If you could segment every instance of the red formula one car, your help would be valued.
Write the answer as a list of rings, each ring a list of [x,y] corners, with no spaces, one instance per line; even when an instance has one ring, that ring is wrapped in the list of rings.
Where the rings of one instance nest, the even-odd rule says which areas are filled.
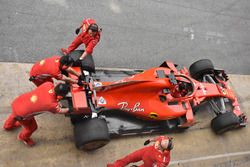
[[[192,64],[188,70],[186,67],[180,66],[168,61],[162,63],[159,67],[155,67],[147,70],[134,70],[113,71],[119,79],[113,82],[109,80],[116,77],[110,77],[109,70],[104,70],[96,72],[92,57],[90,56],[81,62],[75,61],[75,70],[85,72],[85,77],[84,86],[80,87],[76,85],[72,85],[71,90],[71,96],[67,98],[68,105],[73,109],[70,115],[74,127],[75,143],[77,148],[81,149],[90,150],[96,149],[108,143],[111,137],[138,134],[164,133],[176,129],[185,129],[195,124],[194,112],[199,111],[199,106],[202,104],[208,105],[215,114],[215,118],[211,122],[211,128],[215,133],[220,134],[231,129],[241,127],[246,125],[246,116],[241,112],[239,104],[233,90],[228,86],[227,82],[228,78],[224,71],[215,69],[211,61],[207,59],[200,60]],[[70,55],[76,60],[81,55],[82,51],[75,51]],[[86,75],[86,71],[88,71],[89,75]],[[94,71],[97,74],[93,75]]]

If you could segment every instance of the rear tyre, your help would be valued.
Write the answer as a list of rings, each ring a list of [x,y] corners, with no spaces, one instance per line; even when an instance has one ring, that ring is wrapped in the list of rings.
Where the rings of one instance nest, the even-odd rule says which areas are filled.
[[[213,131],[217,134],[221,134],[227,131],[234,129],[238,127],[240,123],[239,118],[232,112],[227,112],[223,114],[221,114],[219,115],[214,118],[211,122],[211,127]]]
[[[78,149],[81,149],[89,151],[97,149],[104,146],[105,145],[110,141],[110,137],[108,131],[107,123],[105,119],[95,118],[91,119],[76,123],[74,127],[74,132],[75,144]]]
[[[74,125],[87,119],[83,117],[85,116],[83,115],[70,115],[70,120],[72,125]]]
[[[203,75],[211,73],[214,69],[214,66],[212,62],[210,61],[212,60],[206,59],[203,59],[199,60],[193,63],[189,68],[189,70],[191,77],[197,80],[201,79]]]

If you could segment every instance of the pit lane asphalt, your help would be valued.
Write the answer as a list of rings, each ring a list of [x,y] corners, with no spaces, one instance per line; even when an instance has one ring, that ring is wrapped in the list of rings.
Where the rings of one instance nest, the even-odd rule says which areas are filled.
[[[58,49],[65,47],[75,38],[74,31],[84,17],[94,17],[103,29],[101,41],[96,48],[94,54],[96,66],[103,67],[134,68],[141,68],[145,69],[156,66],[167,59],[179,64],[188,66],[193,62],[199,59],[206,58],[212,59],[216,66],[227,70],[228,73],[235,74],[250,74],[250,28],[250,2],[247,0],[222,0],[218,1],[204,0],[138,0],[134,1],[120,0],[76,0],[72,1],[66,0],[42,0],[38,1],[22,0],[0,0],[0,61],[11,62],[33,62],[57,53]]]
[[[137,136],[114,139],[107,145],[100,149],[92,152],[85,152],[76,149],[74,145],[73,132],[73,128],[68,118],[61,115],[55,115],[47,113],[36,117],[38,122],[38,130],[33,134],[33,138],[38,144],[32,148],[28,148],[17,140],[17,135],[20,130],[16,130],[11,132],[7,132],[0,128],[0,167],[45,167],[100,167],[105,166],[108,162],[112,162],[135,150],[143,147],[143,142],[151,136]],[[250,131],[249,126],[241,129],[228,132],[222,135],[215,135],[210,128],[210,121],[214,116],[212,112],[201,111],[195,115],[197,123],[192,127],[181,133],[171,133],[166,135],[174,136],[174,149],[172,153],[171,163],[170,167],[201,167],[249,167],[250,163]],[[21,93],[32,90],[34,87],[28,80],[28,73],[32,64],[10,63],[0,63],[0,71],[5,71],[7,72],[0,76],[0,102],[1,106],[0,115],[0,126],[2,127],[4,120],[11,111],[10,105],[12,100]],[[236,91],[242,111],[250,118],[250,75],[229,75],[230,79],[230,86]]]

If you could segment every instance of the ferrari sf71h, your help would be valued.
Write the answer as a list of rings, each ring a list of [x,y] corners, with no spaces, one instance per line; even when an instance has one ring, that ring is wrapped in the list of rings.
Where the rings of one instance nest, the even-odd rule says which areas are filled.
[[[207,59],[203,59],[195,62],[188,69],[183,66],[177,65],[169,61],[163,62],[159,67],[155,67],[145,70],[118,70],[113,71],[115,77],[110,74],[110,70],[96,70],[92,57],[90,56],[81,61],[77,60],[83,51],[75,51],[70,55],[76,60],[74,69],[81,72],[85,75],[84,86],[80,87],[74,83],[71,87],[71,94],[66,100],[72,111],[69,115],[74,126],[75,146],[80,149],[91,150],[96,149],[108,143],[111,137],[140,134],[164,133],[176,129],[185,129],[195,124],[194,112],[199,111],[199,106],[204,104],[209,106],[215,115],[211,122],[211,128],[215,133],[220,134],[232,129],[242,127],[246,125],[246,116],[241,112],[239,104],[235,94],[228,84],[228,77],[223,70],[215,69],[211,61]],[[122,79],[121,74],[126,74]],[[115,78],[119,78],[119,79],[112,81]]]

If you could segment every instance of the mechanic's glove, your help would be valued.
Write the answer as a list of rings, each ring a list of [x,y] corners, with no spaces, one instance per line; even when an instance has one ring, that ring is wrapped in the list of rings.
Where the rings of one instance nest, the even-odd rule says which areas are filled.
[[[147,145],[151,142],[149,138],[148,141],[147,139],[144,143],[144,147],[145,146]]]
[[[78,80],[77,85],[81,87],[84,85],[81,80]]]
[[[69,115],[71,112],[72,114],[74,110],[73,105],[69,105],[68,108],[69,109],[68,111]]]
[[[74,109],[72,105],[69,105],[67,109],[69,110],[63,115],[68,116],[72,115],[73,112],[74,114]],[[65,109],[65,108],[64,107],[64,109]]]
[[[78,35],[80,31],[80,28],[78,28],[75,30],[75,34]]]
[[[85,80],[85,76],[84,75],[80,75],[78,78],[78,80],[84,81]]]
[[[33,81],[37,78],[35,76],[31,76],[29,79],[29,81]]]

